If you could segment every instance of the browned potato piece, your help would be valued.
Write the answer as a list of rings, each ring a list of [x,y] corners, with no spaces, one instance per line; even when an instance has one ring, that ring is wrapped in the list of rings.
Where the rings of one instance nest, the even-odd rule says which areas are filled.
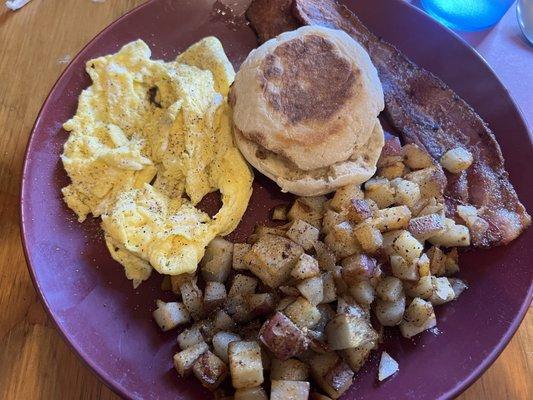
[[[409,208],[413,208],[421,198],[420,191],[418,184],[404,179],[396,178],[391,181],[391,185],[395,191],[395,203],[399,205],[405,205],[409,207]]]
[[[217,237],[209,243],[206,249],[205,254],[200,263],[203,278],[207,281],[212,281],[225,282],[230,271],[233,258],[233,244],[225,239]]]
[[[286,236],[304,248],[304,250],[309,250],[313,248],[314,244],[318,241],[319,233],[318,229],[312,225],[302,220],[295,220],[287,231]]]
[[[208,350],[197,359],[193,365],[193,373],[203,386],[211,390],[215,390],[226,377],[228,370],[226,364],[219,358]]]
[[[271,385],[271,389],[270,400],[307,400],[309,396],[310,385],[309,382],[297,381],[276,380],[272,380]]]
[[[402,335],[406,338],[410,338],[426,330],[437,326],[436,319],[434,312],[421,326],[418,326],[413,323],[403,320],[400,326],[400,330]]]
[[[451,301],[455,298],[455,294],[451,285],[447,277],[442,277],[440,278],[432,277],[432,284],[434,289],[433,293],[429,299],[430,302],[434,305],[439,305]]]
[[[394,231],[387,232],[382,234],[383,238],[383,249],[386,255],[390,255],[395,254],[395,251],[393,247],[393,244],[396,239],[402,232],[402,230],[392,230]]]
[[[394,276],[403,280],[416,281],[420,278],[419,268],[418,263],[413,261],[411,262],[406,261],[404,258],[398,255],[391,255],[390,257],[391,271]]]
[[[215,354],[226,363],[230,362],[229,361],[228,352],[228,347],[231,342],[241,341],[241,337],[235,333],[221,331],[215,334],[212,339],[212,343]]]
[[[204,300],[204,306],[207,311],[209,311],[221,306],[222,306],[226,298],[226,290],[224,284],[220,282],[216,282],[207,282],[205,287]]]
[[[459,272],[459,266],[458,253],[457,248],[453,248],[446,256],[445,265],[445,275],[448,276],[453,275],[458,272]]]
[[[248,388],[238,389],[235,391],[234,400],[269,400],[263,388],[259,386],[260,387]]]
[[[299,354],[304,352],[309,347],[309,340],[303,332],[288,318],[280,312],[276,312],[276,314],[264,323],[259,333],[259,338],[266,347],[280,360],[286,360]]]
[[[390,180],[401,177],[410,171],[409,170],[402,161],[397,161],[399,162],[383,167],[379,168],[376,175]]]
[[[336,261],[336,257],[332,250],[328,246],[319,240],[314,246],[316,254],[316,259],[318,262],[320,268],[324,270],[331,270],[335,267]]]
[[[418,267],[418,270],[420,277],[430,275],[430,261],[427,255],[426,254],[422,254],[416,263]]]
[[[415,170],[427,168],[433,166],[433,160],[431,156],[424,150],[419,147],[415,144],[406,144],[402,149],[404,156],[404,163],[411,169]]]
[[[349,222],[346,221],[334,226],[324,239],[325,244],[333,251],[338,258],[342,258],[347,257],[361,250],[354,235],[353,228]]]
[[[451,285],[454,292],[455,298],[456,300],[464,290],[468,289],[467,285],[463,280],[455,278],[448,278],[450,285]]]
[[[299,219],[303,220],[320,229],[321,228],[322,218],[324,214],[324,204],[328,199],[324,196],[319,196],[317,197],[304,197],[296,199],[288,213],[289,220],[293,221]]]
[[[275,310],[275,298],[274,294],[270,293],[260,293],[256,294],[250,294],[245,296],[249,311],[251,312],[254,317],[265,316],[271,313]]]
[[[173,329],[180,325],[187,323],[190,319],[190,315],[189,312],[183,303],[175,302],[170,302],[166,303],[160,300],[157,300],[157,309],[153,311],[153,317],[156,322],[161,329],[161,330],[166,331]]]
[[[377,204],[380,209],[388,207],[395,203],[395,190],[391,185],[389,180],[385,178],[375,177],[365,183],[365,198],[368,198],[372,200]]]
[[[382,247],[383,243],[383,238],[381,232],[372,225],[372,223],[366,221],[361,223],[354,228],[354,234],[362,248],[364,252],[372,254],[378,251]]]
[[[451,247],[470,246],[470,233],[467,227],[462,225],[457,225],[453,220],[446,218],[444,222],[445,228],[443,232],[433,236],[429,240],[429,242],[435,245],[446,247]]]
[[[447,183],[447,180],[441,168],[436,166],[426,168],[411,172],[405,175],[404,178],[419,185],[421,197],[424,198],[430,198],[432,197],[441,198]]]
[[[438,276],[442,276],[445,272],[446,256],[440,248],[433,245],[426,253],[428,258],[430,262],[430,271],[432,275]]]
[[[347,208],[347,216],[349,220],[355,224],[358,224],[372,217],[373,215],[373,211],[367,201],[363,199],[353,199],[350,203]]]
[[[286,307],[296,300],[297,296],[288,296],[283,298],[279,301],[279,302],[276,307],[276,311],[284,311]]]
[[[399,300],[403,295],[403,288],[402,281],[395,277],[391,276],[387,276],[382,278],[376,287],[376,292],[379,298],[385,301],[393,302]]]
[[[233,330],[235,327],[235,321],[223,310],[218,310],[215,315],[214,320],[214,328],[218,333],[218,331],[227,330]]]
[[[393,245],[393,249],[401,256],[408,261],[412,261],[420,257],[424,248],[423,244],[418,241],[410,232],[406,231],[402,231],[398,237],[394,240]]]
[[[349,185],[338,188],[329,204],[332,209],[338,212],[346,210],[354,199],[363,199],[364,197],[363,191],[361,189],[360,185]]]
[[[354,299],[360,304],[366,305],[370,305],[374,301],[375,297],[375,290],[373,286],[370,282],[365,280],[366,281],[360,281],[355,284],[350,286],[349,292]]]
[[[244,261],[244,257],[247,252],[251,250],[251,245],[247,243],[235,243],[233,251],[233,269],[238,270],[244,270],[249,269],[247,265]]]
[[[417,239],[422,242],[432,237],[433,236],[443,232],[445,228],[443,219],[441,215],[437,214],[431,214],[413,218],[409,221],[408,228],[409,232]]]
[[[433,304],[420,298],[414,298],[409,305],[406,310],[404,316],[404,320],[418,327],[423,326],[430,317],[434,316]]]
[[[256,278],[248,276],[241,274],[237,274],[234,278],[228,295],[229,297],[242,296],[255,293],[258,282]]]
[[[386,209],[378,210],[372,220],[374,227],[382,232],[387,232],[396,230],[401,229],[407,229],[409,221],[411,217],[411,212],[407,206],[403,205],[401,206],[391,207]]]
[[[179,274],[181,275],[170,276],[170,279],[172,288],[172,292],[178,295],[181,295],[180,287],[182,283],[191,280],[195,278],[195,274]]]
[[[457,174],[469,168],[473,161],[473,154],[466,149],[459,147],[449,150],[442,156],[440,160],[440,164],[447,170],[452,173]]]
[[[354,285],[362,280],[367,280],[378,276],[382,273],[378,266],[376,259],[365,254],[358,254],[345,258],[342,262],[342,277],[348,285]]]
[[[372,341],[364,343],[357,347],[347,349],[340,351],[344,359],[351,368],[353,372],[358,372],[368,359],[372,350],[376,347],[376,343]]]
[[[325,212],[324,217],[322,221],[322,233],[326,234],[330,233],[335,226],[345,221],[347,217],[342,213],[340,213],[331,209],[327,209]]]
[[[319,322],[320,318],[320,313],[316,307],[312,304],[304,297],[298,297],[296,300],[286,307],[284,311],[285,315],[293,321],[300,329],[307,328],[311,328]]]
[[[350,386],[352,382],[354,374],[348,365],[334,352],[317,354],[311,357],[309,361],[313,378],[323,391],[327,393],[332,399],[338,399]]]
[[[319,265],[318,261],[310,255],[304,253],[300,257],[297,262],[295,266],[291,272],[291,276],[299,280],[310,278],[317,276],[320,272]]]
[[[379,299],[377,301],[374,309],[376,316],[380,323],[384,326],[394,326],[399,324],[402,320],[405,309],[405,296],[402,295],[398,300],[394,301],[387,301]]]
[[[306,279],[298,283],[297,287],[300,292],[311,304],[315,306],[319,304],[323,301],[323,282],[320,276],[310,278]]]
[[[196,283],[196,277],[195,279],[183,282],[180,287],[183,302],[185,306],[194,319],[198,320],[202,318],[204,313],[204,308],[202,291],[198,287]]]
[[[290,277],[290,273],[296,262],[303,253],[303,248],[290,240],[286,238],[270,235],[264,235],[253,245],[251,250],[244,256],[245,260],[249,266],[249,270],[255,275],[260,278],[263,283],[273,288],[280,286]]]
[[[419,297],[423,299],[428,299],[432,296],[434,289],[432,281],[431,276],[422,276],[419,281],[414,283],[404,282],[404,288],[406,292],[409,297]]]
[[[204,353],[209,349],[207,344],[204,342],[202,342],[187,348],[175,354],[173,358],[175,368],[178,373],[181,377],[187,376],[191,371],[196,360]]]
[[[178,336],[177,339],[179,347],[183,350],[187,348],[191,347],[199,343],[204,342],[203,336],[198,326],[192,326],[191,328],[183,330]]]
[[[272,214],[272,218],[273,220],[284,221],[288,219],[288,206],[286,205],[280,205],[275,207]]]
[[[367,342],[377,340],[377,334],[372,328],[366,319],[356,316],[345,314],[339,314],[328,323],[326,330],[329,348],[333,350],[339,350],[357,347]]]
[[[228,347],[229,363],[233,387],[237,389],[256,387],[262,384],[264,380],[263,373],[263,368],[261,354],[261,349],[258,343],[254,341],[235,341],[230,343]]]
[[[305,363],[299,360],[295,359],[289,359],[285,360],[273,359],[271,367],[271,379],[274,380],[301,381],[306,381],[309,376],[309,366]]]
[[[386,139],[383,147],[381,153],[380,157],[376,165],[379,167],[387,166],[399,162],[403,161],[403,153],[401,144],[398,137],[394,136]]]

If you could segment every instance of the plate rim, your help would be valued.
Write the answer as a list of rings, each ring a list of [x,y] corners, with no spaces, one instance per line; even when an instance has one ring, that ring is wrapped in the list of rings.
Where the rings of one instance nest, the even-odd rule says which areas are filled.
[[[115,26],[119,24],[131,14],[139,12],[144,8],[160,0],[148,0],[128,11],[113,21],[92,37],[77,53],[63,71],[59,75],[49,91],[42,105],[32,126],[24,154],[22,167],[21,182],[19,190],[19,228],[26,265],[39,299],[50,319],[63,340],[74,353],[96,376],[103,383],[116,394],[123,398],[134,398],[128,390],[109,376],[105,370],[99,367],[90,359],[80,347],[70,340],[67,330],[56,317],[47,301],[36,277],[26,236],[25,197],[27,190],[27,178],[29,167],[29,154],[33,147],[36,130],[53,94],[61,81],[75,62],[79,60],[84,52],[88,48]],[[475,368],[460,382],[441,395],[438,399],[449,399],[454,398],[463,392],[482,376],[485,371],[492,365],[507,346],[524,319],[533,299],[533,282],[531,282],[526,296],[513,320],[496,346],[494,346],[480,364]],[[514,107],[527,132],[531,143],[533,140],[533,133],[526,120],[521,107],[517,104],[509,91],[501,81],[493,69],[481,54],[464,39],[451,29],[437,22],[422,10],[411,3],[400,0],[388,0],[398,2],[418,14],[417,18],[425,18],[437,29],[443,30],[455,40],[459,41],[465,48],[485,66],[492,77],[503,90]],[[344,5],[351,0],[340,0]]]

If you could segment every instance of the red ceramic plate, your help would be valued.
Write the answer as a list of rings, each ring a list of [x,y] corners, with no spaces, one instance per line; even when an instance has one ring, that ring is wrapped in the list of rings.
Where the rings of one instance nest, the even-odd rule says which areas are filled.
[[[60,126],[75,113],[78,94],[91,83],[84,71],[84,63],[91,58],[117,51],[122,45],[138,38],[144,39],[152,48],[155,57],[170,60],[191,44],[210,34],[220,39],[236,68],[256,44],[254,33],[220,3],[209,0],[186,1],[157,0],[148,2],[123,17],[102,32],[81,51],[54,86],[36,121],[27,151],[23,176],[21,200],[22,233],[27,260],[34,283],[48,312],[65,338],[85,362],[117,393],[128,398],[157,399],[202,399],[210,396],[194,379],[179,379],[172,367],[171,357],[177,349],[175,332],[161,333],[150,317],[156,298],[167,296],[159,290],[161,278],[155,275],[135,291],[124,276],[121,266],[113,261],[104,246],[97,219],[78,224],[73,214],[61,200],[60,190],[68,181],[59,158],[67,134]],[[432,399],[453,397],[470,385],[495,359],[509,341],[525,314],[532,297],[533,230],[529,230],[509,246],[483,251],[474,249],[461,256],[462,275],[471,285],[458,301],[438,308],[438,334],[426,332],[412,340],[405,340],[392,333],[384,346],[400,364],[400,372],[392,379],[378,384],[376,380],[377,355],[359,375],[345,398]],[[532,148],[526,125],[505,89],[479,55],[457,37],[403,1],[380,0],[376,1],[347,1],[348,5],[379,35],[396,45],[419,64],[438,75],[468,101],[492,127],[502,148],[512,181],[523,202],[532,210],[533,194],[530,175]],[[257,173],[253,197],[248,211],[233,237],[241,238],[250,233],[255,222],[267,219],[269,209],[290,199]],[[249,1],[240,1],[234,9],[239,13]]]

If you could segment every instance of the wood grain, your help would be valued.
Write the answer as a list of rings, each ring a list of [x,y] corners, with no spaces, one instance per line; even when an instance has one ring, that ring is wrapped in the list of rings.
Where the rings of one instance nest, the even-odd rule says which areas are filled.
[[[65,61],[74,56],[88,40],[116,18],[144,1],[140,0],[110,0],[100,3],[87,0],[33,0],[29,5],[14,14],[0,6],[0,125],[2,129],[0,136],[0,282],[0,399],[116,399],[117,397],[97,379],[69,348],[57,332],[41,306],[28,274],[20,241],[18,222],[18,194],[24,152],[31,128],[40,107],[52,85],[66,65]],[[463,400],[533,399],[532,368],[533,313],[530,311],[517,334],[495,364],[471,387],[459,398]]]

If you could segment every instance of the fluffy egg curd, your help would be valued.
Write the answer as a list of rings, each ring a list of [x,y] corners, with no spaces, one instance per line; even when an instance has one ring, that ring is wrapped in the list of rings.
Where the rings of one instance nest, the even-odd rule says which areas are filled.
[[[210,36],[195,44],[171,62],[152,60],[150,48],[141,40],[125,45],[118,53],[90,60],[85,67],[93,82],[80,96],[76,115],[63,125],[70,133],[61,158],[72,184],[62,189],[65,202],[77,215],[81,223],[90,214],[101,218],[107,246],[113,258],[124,266],[126,275],[136,286],[150,275],[152,268],[163,274],[176,275],[195,271],[208,243],[216,236],[225,236],[237,227],[246,209],[252,192],[252,172],[233,142],[231,116],[227,95],[235,73],[218,39]],[[195,207],[205,195],[216,190],[221,192],[222,206],[213,218]]]

